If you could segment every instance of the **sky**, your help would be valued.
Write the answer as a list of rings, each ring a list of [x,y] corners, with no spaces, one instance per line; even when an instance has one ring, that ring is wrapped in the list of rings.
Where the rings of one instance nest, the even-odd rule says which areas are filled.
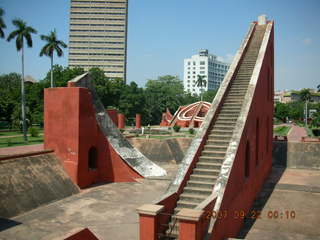
[[[221,57],[226,61],[231,61],[248,30],[251,22],[256,20],[259,15],[266,14],[270,20],[275,20],[275,90],[288,90],[306,88],[315,88],[320,82],[320,0],[312,0],[219,0],[129,0],[128,29],[128,37],[127,82],[135,81],[140,86],[144,86],[148,79],[154,79],[162,75],[176,75],[183,79],[183,59],[198,53],[199,49],[208,49],[210,53]],[[4,20],[7,25],[5,31],[6,37],[14,29],[11,20],[17,17],[21,18],[38,31],[38,35],[33,35],[33,48],[26,49],[25,66],[26,75],[30,75],[37,80],[43,79],[50,68],[50,61],[48,57],[39,57],[39,53],[44,43],[39,36],[47,33],[56,28],[58,38],[68,44],[69,24],[69,14],[70,0],[0,0],[0,7],[5,10]],[[6,74],[12,72],[21,72],[21,55],[16,50],[14,41],[8,42],[0,38],[0,74]],[[55,58],[55,63],[60,65],[67,66],[68,50],[66,49],[62,58]]]

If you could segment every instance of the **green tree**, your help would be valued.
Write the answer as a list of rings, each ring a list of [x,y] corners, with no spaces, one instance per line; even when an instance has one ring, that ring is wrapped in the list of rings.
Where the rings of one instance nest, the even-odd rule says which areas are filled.
[[[320,83],[317,87],[317,91],[320,92]]]
[[[0,76],[0,119],[1,121],[5,121],[12,125],[12,119],[11,117],[16,105],[19,105],[19,101],[21,101],[20,88],[21,81],[21,77],[19,74],[15,73],[12,73],[8,74],[4,74]]]
[[[25,38],[28,47],[32,47],[32,39],[31,34],[36,34],[37,32],[33,27],[27,26],[26,22],[20,19],[14,19],[12,22],[13,24],[16,28],[17,29],[10,33],[7,39],[9,41],[13,39],[14,38],[16,38],[16,45],[17,51],[21,51],[22,68],[21,89],[21,109],[22,121],[24,138],[25,142],[28,142],[27,135],[26,117],[25,110],[25,100],[24,79],[24,40]]]
[[[178,77],[174,76],[167,75],[165,76],[161,76],[156,80],[149,80],[146,84],[145,94],[146,102],[146,107],[145,111],[146,113],[145,117],[149,123],[154,124],[159,124],[161,117],[162,113],[168,108],[173,113],[184,101],[185,97],[183,89],[183,85],[181,81]]]
[[[200,93],[201,91],[200,96],[202,102],[203,95],[203,91],[204,91],[203,87],[206,87],[207,83],[206,79],[205,81],[206,76],[202,75],[197,75],[197,79],[196,83],[197,87],[201,88],[200,89]]]
[[[309,89],[302,89],[299,93],[300,99],[305,102],[308,101],[310,101],[311,97],[311,93]]]
[[[284,103],[278,102],[277,104],[276,102],[275,111],[275,117],[285,123],[287,118],[289,117],[289,107]]]
[[[40,38],[45,41],[46,41],[46,43],[41,50],[40,55],[41,56],[45,55],[49,57],[50,57],[51,63],[51,79],[50,84],[51,82],[51,88],[54,87],[53,76],[53,64],[54,52],[56,52],[58,57],[60,57],[63,55],[63,51],[62,48],[67,48],[67,45],[62,41],[57,39],[57,37],[56,30],[52,31],[47,35],[41,35]]]
[[[217,94],[217,90],[210,90],[203,93],[203,100],[211,103],[216,95]]]
[[[2,17],[4,14],[5,13],[3,9],[1,7],[0,10],[0,38],[4,38],[5,36],[3,29],[7,28],[6,27],[6,25]]]

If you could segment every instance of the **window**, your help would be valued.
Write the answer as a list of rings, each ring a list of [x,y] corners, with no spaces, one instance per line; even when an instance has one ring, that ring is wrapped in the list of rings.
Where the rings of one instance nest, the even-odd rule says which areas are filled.
[[[194,74],[196,74],[195,70],[193,73]]]
[[[200,67],[200,69],[205,69],[205,67]]]
[[[244,172],[245,178],[248,178],[250,173],[250,144],[248,140],[246,144],[245,155],[245,161]]]
[[[205,74],[205,71],[200,71],[200,74]]]
[[[188,62],[188,65],[190,65],[190,62]]]
[[[193,62],[193,65],[196,65],[196,62]]]
[[[98,157],[97,150],[96,148],[92,146],[89,150],[88,155],[88,166],[89,170],[96,170],[97,168],[97,161]]]
[[[205,61],[200,61],[200,65],[205,65]]]

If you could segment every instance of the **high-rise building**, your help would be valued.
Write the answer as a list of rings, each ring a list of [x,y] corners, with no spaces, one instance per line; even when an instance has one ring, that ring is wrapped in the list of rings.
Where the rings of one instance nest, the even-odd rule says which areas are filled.
[[[101,0],[71,0],[70,19],[69,52],[69,67],[81,67],[87,70],[93,67],[99,67],[104,71],[106,76],[113,78],[118,77],[123,78],[126,82],[126,69],[127,47],[127,28],[128,6],[128,0],[113,0],[109,1]]]
[[[184,81],[183,79],[184,90],[193,94],[201,94],[200,88],[198,88],[196,83],[199,75],[204,76],[207,83],[205,87],[202,87],[204,91],[213,90],[219,88],[220,84],[223,80],[225,75],[230,67],[230,63],[225,63],[217,60],[217,56],[209,54],[208,50],[200,50],[199,54],[194,55],[190,58],[184,59]]]

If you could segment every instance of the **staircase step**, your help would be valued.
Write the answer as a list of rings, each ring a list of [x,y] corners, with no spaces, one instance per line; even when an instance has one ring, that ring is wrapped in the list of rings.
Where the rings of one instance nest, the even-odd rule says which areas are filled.
[[[184,192],[187,193],[197,193],[201,195],[205,195],[209,196],[212,192],[212,189],[207,189],[195,187],[191,187],[187,186],[184,188]]]
[[[203,162],[214,163],[221,163],[221,165],[224,160],[224,158],[222,157],[218,157],[204,156],[200,156],[199,159],[199,161]]]
[[[220,172],[220,169],[209,169],[195,168],[193,171],[194,174],[199,175],[203,175],[208,176],[206,175],[212,176],[216,176],[216,178],[219,174]]]
[[[187,193],[183,193],[180,195],[180,199],[185,200],[192,200],[192,201],[200,203],[206,199],[206,196],[197,194]]]
[[[213,183],[215,182],[217,178],[216,176],[202,175],[194,174],[194,173],[190,175],[190,180],[188,181],[199,181]]]
[[[220,146],[208,144],[207,143],[204,147],[204,150],[211,151],[219,151],[224,152],[226,151],[228,146]]]
[[[203,150],[202,152],[202,156],[217,156],[224,157],[226,153],[225,151],[213,151]]]
[[[220,170],[221,166],[221,164],[220,163],[216,163],[204,162],[200,161],[200,158],[198,162],[196,165],[197,168],[202,169],[213,169]]]
[[[177,202],[177,206],[181,208],[187,208],[194,209],[198,204],[199,203],[188,201],[180,200]]]
[[[200,188],[210,189],[212,190],[214,186],[214,183],[213,182],[209,183],[211,182],[195,181],[193,181],[189,180],[187,184],[187,186],[191,187],[195,187]]]

